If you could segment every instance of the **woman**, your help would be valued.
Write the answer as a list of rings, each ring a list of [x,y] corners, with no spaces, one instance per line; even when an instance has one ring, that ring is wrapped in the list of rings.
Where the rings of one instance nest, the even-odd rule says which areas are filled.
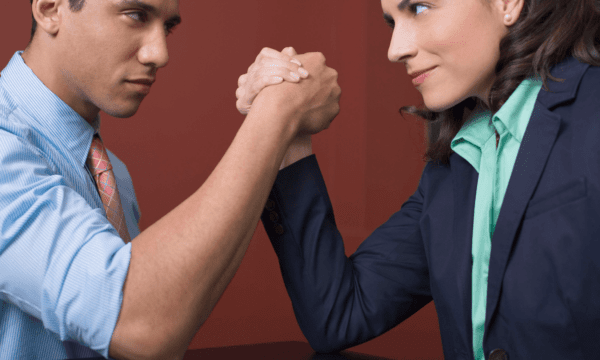
[[[426,155],[428,161],[417,189],[400,210],[363,242],[350,258],[345,257],[342,239],[337,231],[326,189],[314,157],[308,157],[285,168],[278,176],[262,219],[280,261],[282,274],[300,326],[314,350],[328,352],[356,345],[389,330],[434,299],[446,359],[596,359],[600,353],[600,237],[600,100],[600,2],[593,0],[433,0],[421,3],[410,0],[382,0],[385,21],[394,29],[388,55],[391,61],[404,63],[422,95],[426,109],[402,108],[430,121],[431,134]],[[290,163],[310,152],[307,139],[300,137],[290,150]],[[248,77],[241,80],[240,87],[262,87]],[[252,70],[263,71],[268,67],[256,65]]]

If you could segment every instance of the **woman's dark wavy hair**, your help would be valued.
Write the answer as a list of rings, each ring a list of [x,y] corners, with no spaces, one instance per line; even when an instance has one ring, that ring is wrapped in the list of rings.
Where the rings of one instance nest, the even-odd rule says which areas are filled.
[[[488,98],[489,110],[493,113],[499,110],[522,81],[529,76],[539,76],[543,80],[544,88],[547,89],[547,79],[562,81],[550,75],[551,67],[569,56],[573,56],[582,62],[600,66],[600,0],[524,0],[523,9],[517,21],[508,28],[510,32],[500,41],[500,57],[495,69],[496,76]],[[425,119],[428,127],[428,143],[424,160],[446,165],[452,152],[450,143],[464,123],[470,112],[478,104],[485,106],[479,99],[469,98],[447,110],[440,112],[435,112],[413,106],[405,106],[400,109],[401,114],[408,113]]]
[[[77,12],[81,10],[85,4],[86,0],[69,0],[69,7],[72,12]],[[32,18],[31,41],[33,38],[37,28],[37,23],[32,13]],[[31,5],[33,1],[34,0],[30,0]]]

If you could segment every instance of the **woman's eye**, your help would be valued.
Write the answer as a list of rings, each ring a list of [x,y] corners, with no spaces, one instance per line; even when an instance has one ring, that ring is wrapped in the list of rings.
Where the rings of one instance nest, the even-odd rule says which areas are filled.
[[[412,7],[413,12],[418,15],[419,14],[428,8],[427,6],[420,4],[413,4]]]

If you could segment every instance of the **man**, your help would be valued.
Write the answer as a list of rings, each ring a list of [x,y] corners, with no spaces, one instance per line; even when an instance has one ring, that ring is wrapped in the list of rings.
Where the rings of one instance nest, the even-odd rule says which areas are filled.
[[[167,36],[179,21],[178,0],[33,0],[34,36],[25,52],[17,52],[0,76],[0,358],[75,358],[97,356],[120,358],[181,358],[199,327],[205,321],[241,262],[288,146],[299,133],[313,133],[327,127],[338,112],[339,89],[336,72],[326,66],[320,53],[295,56],[310,72],[310,77],[295,84],[285,84],[265,89],[254,99],[251,110],[228,150],[206,182],[185,201],[141,234],[137,226],[138,208],[130,178],[124,165],[101,144],[99,111],[121,118],[133,116],[156,78],[158,70],[168,63]],[[288,55],[275,55],[291,69],[302,72]],[[283,66],[277,74],[288,76]],[[259,57],[268,58],[268,48]],[[252,97],[251,90],[242,95]]]

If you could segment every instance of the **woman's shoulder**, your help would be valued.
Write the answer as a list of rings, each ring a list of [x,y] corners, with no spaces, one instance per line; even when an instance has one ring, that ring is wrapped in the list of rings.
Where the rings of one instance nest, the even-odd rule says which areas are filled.
[[[590,65],[586,70],[582,78],[579,88],[579,92],[590,92],[598,94],[600,90],[600,66]],[[598,97],[595,97],[596,102],[600,102]]]

